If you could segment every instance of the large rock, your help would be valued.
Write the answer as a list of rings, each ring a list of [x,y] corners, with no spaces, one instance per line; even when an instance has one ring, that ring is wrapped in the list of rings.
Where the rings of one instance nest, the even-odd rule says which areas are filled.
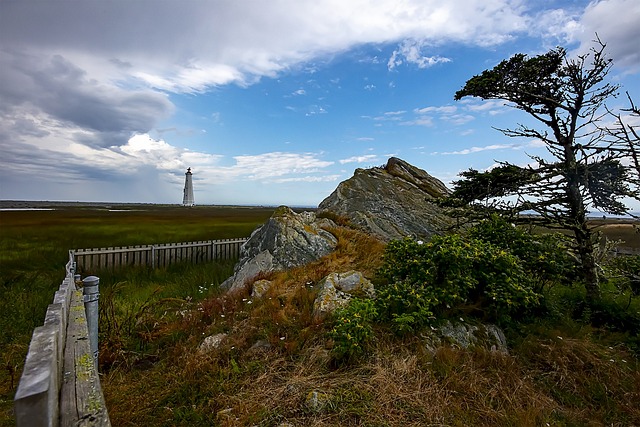
[[[242,246],[240,259],[234,270],[234,275],[228,279],[221,285],[223,289],[234,290],[240,288],[249,280],[261,273],[279,270],[284,270],[303,265],[316,260],[332,252],[336,247],[337,239],[322,227],[336,226],[333,222],[327,219],[318,219],[313,212],[296,213],[288,207],[281,206],[277,209],[269,220],[253,232],[248,241]]]
[[[318,210],[318,216],[336,216],[348,218],[351,224],[386,241],[402,238],[408,236],[427,239],[433,235],[441,232],[453,222],[434,201],[451,193],[442,182],[423,171],[398,158],[390,158],[384,168],[376,167],[369,169],[357,169],[352,178],[342,182],[332,194],[320,203]]]

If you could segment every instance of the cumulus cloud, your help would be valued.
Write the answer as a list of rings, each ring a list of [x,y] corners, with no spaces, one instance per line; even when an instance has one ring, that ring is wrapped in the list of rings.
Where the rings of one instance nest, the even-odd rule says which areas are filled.
[[[256,155],[234,156],[236,163],[234,166],[221,169],[229,176],[246,175],[248,179],[257,180],[276,177],[291,174],[306,174],[320,171],[324,168],[331,166],[333,162],[319,159],[317,154],[311,153],[298,154],[298,153],[275,152]]]
[[[580,20],[580,25],[573,28],[572,34],[581,44],[580,51],[585,51],[592,47],[596,33],[601,40],[607,44],[607,51],[610,57],[614,59],[615,63],[636,70],[640,69],[640,50],[637,45],[640,38],[640,26],[638,20],[640,16],[640,2],[633,0],[602,0],[592,2],[587,6]]]
[[[526,19],[518,2],[506,0],[467,0],[462,7],[459,1],[413,0],[400,3],[388,2],[321,0],[310,3],[290,0],[273,3],[252,2],[250,8],[245,1],[211,3],[203,0],[188,2],[188,7],[178,2],[154,2],[152,11],[147,2],[113,1],[101,3],[79,1],[61,2],[3,2],[2,14],[12,18],[3,20],[3,39],[32,52],[56,52],[95,75],[136,79],[154,87],[172,91],[201,91],[211,86],[233,83],[245,85],[262,76],[273,76],[293,65],[310,59],[326,52],[338,52],[363,43],[399,43],[391,63],[407,62],[422,67],[448,61],[444,56],[422,54],[431,46],[447,40],[486,46],[507,41],[513,33],[526,29]]]
[[[14,51],[0,51],[0,66],[3,83],[0,87],[0,97],[5,100],[0,109],[11,121],[8,128],[14,130],[7,136],[18,140],[22,135],[31,133],[33,124],[38,121],[38,131],[43,137],[54,132],[56,127],[75,127],[82,131],[83,135],[77,134],[76,139],[83,144],[105,147],[125,144],[133,132],[147,132],[161,119],[172,113],[174,106],[163,94],[147,89],[128,90],[109,83],[101,83],[90,77],[87,72],[60,55],[52,55],[45,58]]]

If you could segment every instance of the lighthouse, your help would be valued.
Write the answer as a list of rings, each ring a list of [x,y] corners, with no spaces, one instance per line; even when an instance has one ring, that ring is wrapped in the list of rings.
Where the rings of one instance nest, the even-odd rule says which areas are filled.
[[[191,168],[188,168],[185,174],[185,184],[183,192],[183,206],[190,206],[188,207],[194,206],[193,186],[192,179],[192,175]]]

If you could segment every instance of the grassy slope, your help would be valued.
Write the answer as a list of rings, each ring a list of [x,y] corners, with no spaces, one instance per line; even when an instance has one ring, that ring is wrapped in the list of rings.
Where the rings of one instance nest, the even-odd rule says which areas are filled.
[[[278,425],[286,420],[294,425],[366,425],[370,426],[451,425],[640,425],[640,368],[615,335],[576,324],[532,326],[512,334],[510,355],[442,348],[434,354],[427,352],[418,337],[399,339],[380,329],[367,358],[355,366],[336,368],[329,358],[328,324],[314,322],[310,314],[315,293],[312,285],[330,272],[356,268],[371,276],[379,264],[383,247],[367,237],[341,228],[338,252],[306,267],[268,276],[276,285],[264,299],[252,301],[247,293],[220,295],[214,285],[228,275],[231,266],[177,267],[164,271],[133,270],[116,274],[102,273],[101,356],[103,383],[113,425]],[[17,365],[18,374],[32,327],[43,319],[44,311],[60,281],[67,248],[88,247],[245,236],[271,213],[261,211],[262,220],[243,210],[210,212],[166,208],[149,213],[107,213],[103,211],[81,211],[1,214],[0,257],[1,299],[19,302],[0,306],[2,364]],[[10,410],[13,393],[8,369],[0,371],[0,425],[12,425]],[[204,336],[221,332],[230,334],[220,349],[204,355],[195,351]],[[312,391],[318,391],[323,408],[315,410],[304,403]],[[27,287],[36,289],[42,301],[29,303]],[[212,235],[220,224],[228,224],[229,235]],[[268,348],[250,349],[259,340],[270,343]]]
[[[363,361],[347,367],[335,367],[330,357],[331,343],[326,334],[330,325],[314,321],[311,315],[316,283],[329,272],[359,269],[370,275],[379,265],[383,247],[368,237],[346,229],[336,229],[340,243],[336,252],[303,268],[268,275],[275,285],[264,298],[251,300],[247,290],[234,295],[213,295],[194,305],[188,316],[176,316],[156,326],[152,353],[160,356],[152,362],[136,366],[125,357],[113,365],[103,380],[114,424],[172,426],[186,425],[259,426],[297,425],[312,426],[346,426],[502,425],[523,426],[554,425],[636,425],[640,423],[640,365],[615,335],[575,323],[532,325],[510,333],[512,346],[509,354],[493,353],[479,349],[467,351],[444,347],[431,354],[418,337],[397,338],[382,329],[377,330],[377,340]],[[203,354],[196,350],[203,336],[227,332],[227,337],[219,349]],[[308,399],[316,391],[321,407],[310,407]],[[266,347],[254,348],[256,342],[269,343]]]

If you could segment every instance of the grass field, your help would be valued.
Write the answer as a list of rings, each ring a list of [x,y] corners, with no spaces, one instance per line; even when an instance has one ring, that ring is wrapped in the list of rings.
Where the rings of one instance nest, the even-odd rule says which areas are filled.
[[[46,206],[55,210],[18,210],[0,211],[0,426],[14,425],[11,413],[13,399],[33,328],[42,324],[47,306],[64,277],[64,267],[68,259],[68,250],[72,249],[246,237],[272,214],[274,208],[258,207],[223,207],[201,206],[186,208],[176,206],[132,205],[112,206],[55,204]],[[221,265],[212,264],[199,266],[177,265],[165,270],[131,269],[125,272],[101,272],[101,290],[104,302],[116,303],[119,314],[130,321],[144,303],[165,298],[204,297],[207,289],[225,279],[231,273],[233,265],[229,262]],[[19,206],[27,209],[33,205]]]
[[[225,296],[217,293],[217,285],[231,274],[233,263],[198,265],[175,265],[161,271],[142,268],[100,272],[101,286],[100,355],[106,397],[114,425],[277,425],[284,420],[295,420],[297,425],[415,425],[419,419],[439,420],[443,425],[492,425],[577,425],[596,416],[595,425],[625,425],[640,420],[639,410],[630,403],[640,396],[640,374],[634,361],[614,335],[600,336],[601,332],[579,324],[566,326],[538,325],[539,330],[521,332],[522,342],[514,343],[513,353],[506,356],[441,349],[434,355],[426,354],[418,340],[379,339],[368,362],[349,370],[330,368],[323,327],[310,319],[314,292],[307,284],[319,281],[327,272],[355,268],[371,275],[380,261],[381,247],[362,234],[341,230],[337,252],[309,266],[271,276],[283,293],[250,305],[247,295]],[[43,322],[45,311],[63,277],[69,249],[246,237],[272,214],[273,208],[243,207],[193,207],[141,205],[85,205],[53,205],[49,211],[0,211],[0,427],[15,425],[11,413],[13,397],[33,328]],[[640,249],[640,238],[631,222],[606,220],[601,230],[611,240],[625,240],[624,247]],[[203,359],[193,351],[204,335],[227,331],[235,337],[217,353]],[[317,414],[299,407],[309,390],[325,390],[332,398],[324,412]],[[249,351],[257,339],[272,343],[267,355]]]

